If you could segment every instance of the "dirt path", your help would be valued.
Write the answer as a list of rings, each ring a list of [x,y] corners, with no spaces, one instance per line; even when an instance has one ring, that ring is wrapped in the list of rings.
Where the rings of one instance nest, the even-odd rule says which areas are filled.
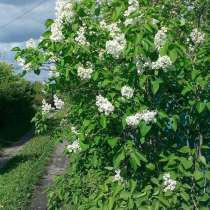
[[[10,160],[22,149],[26,142],[30,140],[33,136],[34,134],[34,130],[31,130],[25,134],[20,140],[11,146],[7,148],[4,148],[2,152],[1,151],[0,162],[0,169],[2,169],[8,162]]]
[[[52,182],[54,177],[59,175],[63,174],[65,169],[66,169],[68,164],[68,160],[64,154],[64,152],[63,154],[66,144],[65,142],[57,145],[57,147],[53,154],[46,171],[45,175],[42,177],[33,194],[31,204],[30,204],[28,209],[26,210],[47,210],[47,197],[45,191],[46,188],[50,186]]]

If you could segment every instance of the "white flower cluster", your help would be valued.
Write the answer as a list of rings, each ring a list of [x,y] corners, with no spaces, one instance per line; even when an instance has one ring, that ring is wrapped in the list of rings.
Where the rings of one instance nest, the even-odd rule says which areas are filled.
[[[18,57],[17,60],[18,65],[25,71],[28,71],[32,69],[32,66],[30,62],[28,63],[26,63],[24,59],[20,57]]]
[[[143,120],[148,123],[149,122],[157,120],[155,118],[155,117],[157,114],[158,113],[154,111],[150,111],[146,110],[140,113],[136,113],[135,115],[128,116],[126,119],[127,126],[128,125],[132,127],[135,127],[139,125],[137,124],[139,124],[141,120]]]
[[[156,62],[152,62],[152,69],[159,69],[163,68],[161,69],[165,70],[172,65],[172,62],[169,56],[162,56],[161,58],[160,56]]]
[[[55,95],[53,96],[54,102],[54,106],[55,104],[56,109],[60,109],[58,110],[62,109],[63,105],[64,107],[64,102]]]
[[[128,2],[129,6],[127,10],[124,12],[124,16],[127,17],[131,14],[139,9],[139,4],[138,0],[129,0]]]
[[[90,44],[87,40],[85,36],[85,27],[81,26],[83,27],[80,27],[75,38],[75,41],[81,45],[87,46],[91,45]]]
[[[91,77],[92,72],[93,74],[93,69],[91,68],[84,68],[83,66],[79,66],[77,72],[78,78],[79,76],[81,80],[89,80]]]
[[[194,29],[193,30],[190,35],[191,39],[192,40],[194,44],[200,44],[204,42],[205,40],[205,34],[201,32],[196,28]]]
[[[119,58],[119,57],[123,51],[126,45],[126,41],[125,36],[124,34],[119,34],[121,33],[117,34],[116,35],[112,40],[108,40],[106,43],[106,49],[107,53],[112,55],[115,58]]]
[[[122,182],[123,181],[123,177],[119,174],[121,173],[120,169],[116,170],[115,171],[115,176],[113,178],[114,183],[115,181],[119,181]]]
[[[156,33],[154,40],[155,47],[159,50],[163,47],[166,41],[167,37],[166,32],[167,32],[167,28],[163,27]]]
[[[128,99],[132,98],[134,93],[134,89],[133,89],[130,87],[126,85],[127,86],[123,86],[121,89],[121,93],[122,97],[124,97]]]
[[[26,43],[26,48],[36,48],[36,44],[35,40],[31,38],[32,39],[29,39]]]
[[[107,53],[112,55],[115,58],[119,58],[119,57],[126,45],[126,41],[125,36],[122,32],[121,34],[120,28],[117,25],[117,23],[114,23],[107,25],[105,21],[103,20],[101,21],[100,22],[100,26],[105,29],[109,31],[112,39],[107,41],[106,44],[106,49]]]
[[[51,34],[50,39],[53,41],[57,42],[61,41],[64,37],[62,31],[62,24],[57,20],[55,20],[53,24],[51,26]]]
[[[171,177],[169,173],[165,173],[163,176],[164,183],[163,181],[164,188],[163,191],[165,192],[169,190],[171,191],[175,190],[177,182],[175,180],[171,179]]]
[[[56,8],[55,6],[56,14],[56,18],[51,26],[51,40],[57,42],[61,41],[64,37],[62,31],[62,27],[63,21],[71,22],[73,15],[74,17],[73,4],[76,1],[72,1],[58,0],[56,2]]]
[[[100,95],[99,95],[97,96],[96,97],[96,105],[98,108],[99,112],[103,113],[108,116],[109,115],[113,112],[114,112],[114,107],[111,102],[107,101],[109,100]]]
[[[55,8],[56,12],[55,14],[58,21],[61,23],[64,21],[71,22],[71,21],[75,14],[73,10],[73,6],[74,6],[72,2],[72,1],[61,0],[57,0]]]
[[[45,99],[43,99],[42,102],[42,114],[44,115],[48,113],[52,110],[54,109],[52,107],[51,104],[47,103]]]
[[[67,146],[67,150],[71,153],[74,152],[75,153],[81,151],[81,148],[78,140],[75,140],[73,143]]]

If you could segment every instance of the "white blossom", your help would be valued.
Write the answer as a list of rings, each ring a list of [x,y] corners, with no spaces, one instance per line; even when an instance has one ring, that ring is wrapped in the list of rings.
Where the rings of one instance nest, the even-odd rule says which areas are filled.
[[[71,128],[71,132],[76,135],[79,134],[75,126],[72,126]]]
[[[163,176],[163,180],[164,180],[163,184],[164,188],[163,191],[165,192],[169,190],[171,191],[175,190],[177,182],[175,180],[171,179],[171,177],[169,173],[165,173]]]
[[[167,32],[167,28],[163,27],[162,26],[161,30],[158,31],[155,36],[154,41],[155,47],[159,50],[163,47],[166,41],[167,37],[166,32]]]
[[[132,126],[130,127],[134,127],[138,126],[139,122],[140,124],[139,114],[138,113],[127,117],[126,120],[127,125]]]
[[[90,44],[87,40],[85,36],[85,27],[81,26],[83,27],[80,27],[76,35],[75,40],[75,41],[81,45],[84,45],[89,46]]]
[[[162,56],[161,58],[160,56],[156,62],[152,62],[152,69],[161,69],[161,68],[165,70],[172,65],[172,62],[169,56]]]
[[[31,62],[27,63],[24,61],[26,60],[20,57],[18,57],[17,60],[18,65],[25,71],[28,71],[32,69],[32,64],[30,63]]]
[[[137,113],[133,115],[127,117],[126,120],[127,125],[132,126],[130,127],[135,127],[139,125],[137,124],[139,124],[141,120],[143,120],[147,123],[152,121],[156,121],[155,115],[156,117],[157,113],[156,111],[151,111],[145,110],[145,111]]]
[[[55,20],[53,24],[51,26],[51,34],[50,39],[53,41],[58,42],[62,40],[63,40],[64,37],[62,31],[62,24],[57,20]]]
[[[132,88],[126,85],[127,86],[123,86],[121,89],[121,95],[126,98],[129,99],[133,97],[134,91]]]
[[[62,109],[63,105],[64,107],[64,102],[55,95],[53,96],[54,102],[54,106],[55,104],[56,109],[60,109],[58,110]]]
[[[112,55],[115,58],[119,58],[119,57],[123,51],[126,45],[126,41],[125,36],[124,34],[117,34],[112,40],[108,40],[106,43],[106,49],[107,53]]]
[[[36,48],[36,44],[35,40],[31,38],[32,39],[29,39],[26,43],[26,48]]]
[[[129,3],[129,5],[128,9],[124,12],[124,16],[127,17],[131,14],[139,9],[139,4],[138,0],[129,0],[128,5]]]
[[[44,115],[48,113],[52,110],[54,109],[52,107],[51,104],[47,103],[45,99],[43,99],[42,102],[42,114]]]
[[[113,178],[114,183],[115,181],[119,181],[122,182],[123,180],[123,178],[120,173],[122,172],[120,171],[122,170],[119,169],[115,170],[115,176]]]
[[[61,24],[64,21],[71,22],[73,17],[74,17],[75,13],[73,10],[74,2],[74,1],[58,0],[56,2],[55,10],[56,10],[55,16],[56,14],[56,18]]]
[[[193,30],[190,35],[191,39],[194,43],[195,44],[200,44],[204,42],[205,40],[205,34],[201,32],[196,28],[194,29]]]
[[[99,95],[97,96],[96,97],[96,105],[98,108],[99,112],[106,114],[104,115],[110,115],[113,111],[114,113],[114,107],[111,102],[107,101],[109,100],[100,95]]]
[[[77,73],[78,77],[82,80],[87,80],[91,79],[91,76],[93,72],[93,69],[89,67],[90,68],[84,68],[82,65],[78,67]]]
[[[71,154],[72,152],[76,153],[82,150],[81,149],[78,139],[77,141],[76,139],[73,143],[67,146],[67,149]]]

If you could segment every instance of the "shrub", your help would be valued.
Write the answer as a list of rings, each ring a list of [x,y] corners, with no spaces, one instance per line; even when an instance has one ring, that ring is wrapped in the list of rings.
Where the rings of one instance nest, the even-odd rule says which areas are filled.
[[[33,96],[31,83],[14,74],[12,66],[5,63],[0,63],[0,137],[1,141],[0,144],[8,144],[16,140],[27,131],[30,127],[30,121],[34,113],[33,102]]]
[[[73,153],[70,157],[77,159],[72,164],[74,175],[72,179],[77,180],[76,176],[86,177],[92,169],[103,174],[101,183],[97,185],[97,190],[89,191],[87,186],[73,185],[63,178],[65,189],[61,188],[61,193],[51,199],[50,208],[57,210],[59,203],[77,209],[170,209],[197,209],[208,210],[210,205],[210,169],[208,152],[209,148],[209,112],[210,108],[209,95],[209,10],[210,6],[208,0],[184,1],[179,0],[173,1],[163,0],[157,1],[145,0],[141,1],[135,0],[124,1],[118,0],[85,0],[69,2],[57,1],[57,18],[46,22],[47,30],[37,47],[33,46],[23,50],[16,48],[18,60],[22,56],[25,65],[32,66],[38,74],[43,63],[50,61],[54,71],[60,74],[50,79],[50,87],[69,94],[71,102],[71,110],[69,114],[69,120],[77,129],[73,128],[69,138],[72,143],[66,150]],[[81,187],[83,193],[78,193]]]

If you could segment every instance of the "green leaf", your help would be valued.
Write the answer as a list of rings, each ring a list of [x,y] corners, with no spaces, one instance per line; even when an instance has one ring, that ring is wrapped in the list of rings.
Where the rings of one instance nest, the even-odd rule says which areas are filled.
[[[174,49],[169,52],[169,56],[172,62],[175,62],[177,59],[177,53],[176,49]]]
[[[188,86],[185,86],[181,93],[181,95],[185,95],[184,96],[193,89],[192,88],[190,85],[186,85]]]
[[[181,158],[180,157],[181,163],[184,167],[186,170],[192,167],[193,164],[192,160],[189,160],[185,158]]]
[[[131,193],[126,191],[124,191],[120,193],[120,198],[124,200],[128,200],[131,196]]]
[[[179,148],[179,152],[184,153],[185,154],[190,152],[190,148],[187,146],[182,147],[180,150]]]
[[[146,168],[152,171],[156,170],[155,169],[155,165],[151,163],[150,163],[146,165]]]
[[[160,85],[160,81],[159,80],[155,80],[151,82],[152,86],[152,91],[154,95],[158,92]]]
[[[205,174],[206,178],[208,178],[210,181],[210,171],[207,171]]]
[[[45,22],[46,29],[47,28],[49,28],[54,22],[54,20],[52,19],[47,19]]]
[[[108,143],[112,149],[117,145],[118,139],[119,138],[109,138],[108,141]]]
[[[196,104],[196,108],[199,114],[200,113],[205,109],[205,103],[199,102]]]
[[[121,149],[114,158],[113,163],[114,161],[114,165],[117,169],[119,167],[121,163],[125,158],[125,153],[123,149]]]
[[[193,175],[196,181],[197,181],[203,178],[203,173],[197,170],[198,171],[195,171]]]
[[[18,47],[14,47],[13,49],[12,47],[12,51],[18,51],[22,50]]]
[[[105,116],[101,116],[100,119],[100,125],[104,128],[108,127],[107,126],[107,120]]]
[[[207,164],[206,159],[204,156],[200,156],[199,159],[199,161],[205,165]]]
[[[145,137],[151,129],[151,126],[146,124],[146,123],[142,121],[140,124],[140,129],[141,137]]]

